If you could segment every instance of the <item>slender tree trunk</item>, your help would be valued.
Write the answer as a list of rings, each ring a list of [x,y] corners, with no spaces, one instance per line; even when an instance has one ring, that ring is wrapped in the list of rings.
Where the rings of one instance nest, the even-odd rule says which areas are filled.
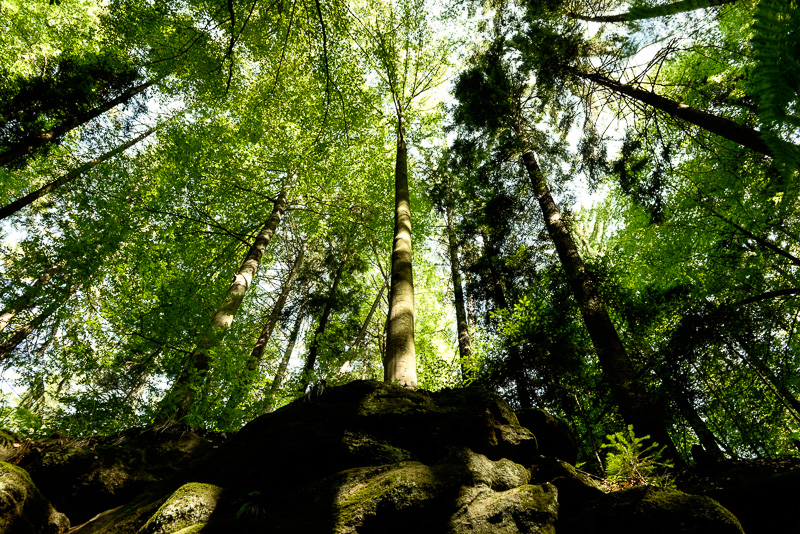
[[[348,253],[345,256],[337,268],[331,288],[329,292],[327,301],[319,320],[309,351],[301,380],[301,392],[305,392],[311,379],[318,353],[321,340],[334,307],[335,298],[348,258]]]
[[[272,213],[256,237],[225,296],[221,305],[213,317],[210,325],[196,346],[183,370],[162,402],[155,424],[164,424],[172,420],[183,420],[189,413],[196,397],[195,387],[203,383],[211,367],[211,350],[218,346],[229,329],[254,278],[263,256],[280,222],[288,204],[287,198],[296,176],[290,175],[273,207]]]
[[[73,181],[96,166],[110,159],[123,152],[155,132],[158,128],[151,128],[137,137],[90,161],[32,192],[12,202],[5,206],[0,207],[0,220],[8,217],[59,187]]]
[[[590,337],[597,352],[601,368],[609,383],[613,395],[625,421],[633,425],[638,435],[649,435],[652,440],[665,447],[669,455],[676,463],[682,461],[669,435],[665,421],[665,414],[649,397],[640,381],[596,288],[587,271],[570,232],[548,189],[546,180],[537,163],[529,142],[518,125],[515,132],[523,145],[522,161],[527,172],[544,217],[545,225],[556,248],[557,254],[569,280]]]
[[[361,345],[373,316],[379,305],[384,292],[388,284],[389,280],[387,277],[378,292],[371,308],[350,350],[353,351],[357,351]]]
[[[570,17],[590,22],[607,23],[620,23],[647,19],[686,12],[723,5],[735,2],[737,0],[681,0],[671,4],[633,8],[629,12],[621,14],[606,16],[585,16],[577,14],[570,14]]]
[[[414,389],[417,385],[414,331],[414,296],[412,262],[410,199],[407,170],[407,149],[402,116],[398,116],[398,129],[395,180],[395,219],[387,332],[386,352],[384,360],[384,381],[391,383],[396,383],[404,387]]]
[[[234,387],[227,404],[226,411],[231,412],[243,401],[252,385],[254,377],[261,362],[268,343],[294,283],[303,261],[305,250],[304,244],[299,251],[289,275],[283,285],[280,293],[273,306],[269,317],[246,362],[244,371],[241,375],[241,381]]]
[[[35,281],[33,285],[27,288],[23,295],[13,301],[0,315],[0,332],[4,331],[12,319],[21,311],[29,307],[35,298],[40,294],[42,286],[48,283],[53,275],[63,266],[63,263],[51,266]]]
[[[4,152],[0,153],[0,166],[6,165],[31,154],[37,149],[55,141],[61,136],[71,130],[88,122],[120,104],[128,101],[155,83],[154,81],[149,81],[126,91],[117,97],[104,103],[90,111],[68,118],[56,127],[52,129],[30,137],[22,141],[9,146]]]
[[[521,408],[533,408],[533,400],[532,389],[529,383],[527,369],[519,345],[511,345],[507,347],[509,357],[508,364],[516,387],[517,399]],[[510,309],[506,298],[502,276],[498,271],[496,265],[491,259],[498,254],[494,244],[486,230],[482,228],[482,236],[486,253],[490,258],[489,264],[490,280],[487,290],[497,309]],[[486,322],[489,323],[491,310],[486,306]]]
[[[387,286],[389,281],[387,277],[381,286],[370,310],[354,342],[348,351],[350,357],[341,367],[339,373],[341,375],[349,371],[352,361],[357,355],[359,349],[374,315],[380,303],[383,293]]]
[[[303,303],[298,311],[296,319],[289,338],[287,346],[277,372],[267,395],[267,402],[265,410],[268,413],[274,410],[275,397],[285,377],[288,366],[290,360],[305,317],[304,313],[305,307],[305,299],[308,297],[306,292]]]
[[[457,323],[458,343],[461,366],[462,381],[469,381],[474,379],[474,372],[468,368],[467,364],[471,356],[471,349],[464,295],[454,225],[450,208],[448,207],[446,211],[446,217],[448,244],[450,259],[451,273],[454,290],[454,301]]]
[[[26,340],[28,336],[40,326],[68,299],[82,286],[78,284],[70,287],[64,300],[58,299],[51,303],[26,324],[20,326],[17,330],[10,334],[7,340],[0,344],[0,363],[11,355],[16,348]]]
[[[722,451],[718,445],[719,441],[699,414],[690,399],[688,393],[684,387],[667,372],[665,373],[660,373],[660,377],[663,381],[673,393],[672,397],[676,404],[680,413],[684,418],[692,429],[706,453],[715,461],[721,461],[724,456]]]
[[[717,116],[639,88],[616,81],[602,75],[594,73],[584,73],[572,68],[572,73],[581,78],[592,81],[616,92],[630,97],[649,105],[674,117],[679,118],[740,145],[773,158],[774,153],[763,137],[761,132],[739,124],[726,118]],[[790,145],[791,149],[797,151],[797,146]]]

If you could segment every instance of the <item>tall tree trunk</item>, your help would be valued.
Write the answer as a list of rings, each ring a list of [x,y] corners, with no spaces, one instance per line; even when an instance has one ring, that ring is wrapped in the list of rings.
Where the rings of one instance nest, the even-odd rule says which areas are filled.
[[[616,92],[630,97],[649,105],[674,117],[679,118],[740,145],[773,158],[774,153],[763,137],[761,132],[739,124],[726,118],[714,115],[645,90],[613,80],[597,73],[585,73],[571,68],[572,73],[581,78],[592,81]],[[799,150],[796,146],[785,143],[793,151]]]
[[[413,390],[417,385],[414,331],[414,296],[412,262],[410,198],[407,170],[407,149],[402,116],[398,116],[398,125],[395,181],[395,218],[391,273],[391,280],[387,332],[386,353],[384,359],[384,380]]]
[[[42,286],[48,283],[53,275],[63,266],[63,261],[62,263],[50,266],[39,278],[37,278],[33,285],[28,287],[24,293],[10,304],[0,315],[0,333],[4,330],[12,319],[21,311],[32,305],[34,299],[40,294]]]
[[[17,330],[10,334],[6,340],[0,344],[0,363],[11,355],[16,348],[26,340],[28,336],[40,326],[70,298],[81,286],[79,283],[70,287],[64,300],[58,299],[52,302],[27,323],[20,326]]]
[[[578,304],[587,330],[597,352],[601,368],[610,385],[611,391],[625,421],[634,425],[635,430],[640,436],[649,435],[652,440],[666,447],[669,455],[676,463],[682,461],[668,433],[663,410],[652,401],[641,383],[594,284],[587,271],[570,232],[548,189],[547,182],[539,166],[526,136],[519,125],[514,129],[523,147],[522,162],[527,172],[544,217],[545,225],[553,242]]]
[[[269,317],[246,362],[244,371],[241,375],[241,381],[234,387],[226,407],[226,411],[232,411],[243,401],[252,385],[254,377],[261,362],[268,343],[301,267],[304,258],[305,246],[304,244],[299,251],[290,272],[281,289],[280,293],[273,306]]]
[[[607,23],[621,23],[647,19],[686,12],[723,5],[735,2],[736,0],[681,0],[670,4],[653,6],[635,7],[626,13],[606,16],[585,16],[572,13],[568,15],[574,18],[590,22]]]
[[[303,300],[303,303],[298,311],[296,319],[289,338],[288,343],[286,348],[278,370],[267,394],[265,412],[272,412],[274,408],[275,397],[285,377],[287,368],[303,323],[305,306],[308,293],[307,290]]]
[[[209,327],[203,335],[185,365],[183,370],[162,402],[155,423],[164,424],[172,420],[183,420],[189,413],[196,397],[195,387],[199,387],[207,376],[212,364],[210,352],[219,345],[229,329],[254,278],[263,256],[280,222],[288,204],[287,198],[296,175],[289,175],[283,188],[273,207],[272,213],[256,237],[226,294],[221,305],[213,317]]]
[[[527,367],[522,356],[521,347],[517,345],[511,345],[507,347],[509,356],[508,365],[516,387],[517,399],[521,408],[532,408],[534,404],[532,392],[527,373]],[[498,270],[495,263],[490,260],[498,254],[489,233],[483,228],[482,235],[486,255],[490,257],[489,266],[490,276],[487,290],[497,309],[510,309],[505,294],[503,277]],[[486,310],[486,322],[489,323],[491,310],[487,305]]]
[[[446,219],[448,242],[452,280],[454,289],[454,303],[456,313],[459,355],[461,366],[462,381],[469,381],[475,378],[474,372],[467,367],[471,354],[470,340],[460,266],[458,256],[458,251],[452,215],[449,206],[446,211]]]
[[[120,104],[128,101],[155,83],[154,81],[149,81],[128,90],[116,97],[87,112],[70,117],[53,129],[32,136],[22,141],[9,146],[4,152],[0,153],[0,166],[4,166],[29,155],[39,148],[55,141],[61,136],[73,129],[86,123]]]
[[[0,220],[9,217],[21,209],[31,204],[36,200],[48,194],[58,187],[71,182],[96,166],[116,156],[139,142],[155,132],[158,128],[151,128],[135,138],[88,162],[32,192],[12,202],[5,206],[0,207]]]
[[[321,340],[334,307],[336,293],[342,278],[349,254],[347,252],[337,268],[331,288],[329,291],[328,298],[318,323],[309,351],[303,373],[301,379],[301,391],[305,392],[310,381],[318,354]]]
[[[341,367],[339,373],[341,375],[349,371],[352,362],[358,355],[358,351],[362,343],[375,312],[379,305],[384,292],[388,284],[389,279],[387,277],[379,290],[367,316],[353,343],[347,352],[350,356]]]
[[[384,292],[388,284],[389,280],[387,277],[378,292],[371,308],[350,350],[353,351],[357,351],[361,345],[373,316],[379,305]]]

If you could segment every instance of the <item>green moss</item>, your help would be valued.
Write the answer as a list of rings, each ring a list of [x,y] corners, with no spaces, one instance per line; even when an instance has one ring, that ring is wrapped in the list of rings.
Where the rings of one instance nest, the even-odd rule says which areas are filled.
[[[447,478],[447,474],[442,472],[442,468],[431,467],[415,462],[400,462],[387,471],[387,466],[354,470],[350,472],[349,479],[340,488],[336,504],[336,518],[337,532],[347,531],[362,524],[365,518],[375,514],[378,509],[397,511],[414,507],[422,506],[427,502],[439,496]]]
[[[220,487],[203,483],[188,483],[176,490],[159,509],[145,524],[139,532],[143,534],[160,534],[175,533],[202,523],[206,522],[216,507],[222,491]]]

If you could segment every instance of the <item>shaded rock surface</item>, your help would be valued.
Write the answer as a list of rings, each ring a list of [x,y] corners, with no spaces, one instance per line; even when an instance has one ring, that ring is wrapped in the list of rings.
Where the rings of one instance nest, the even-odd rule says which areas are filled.
[[[25,470],[5,462],[0,462],[0,532],[4,533],[27,534],[60,534],[69,530],[70,524],[68,518],[55,510],[51,504],[36,487]]]
[[[735,518],[709,498],[645,487],[606,496],[555,452],[543,457],[536,438],[499,397],[477,387],[437,392],[411,391],[379,382],[356,381],[259,417],[219,446],[219,437],[176,428],[160,432],[171,439],[158,442],[157,433],[138,431],[113,445],[108,440],[95,443],[36,445],[42,450],[16,456],[18,463],[30,466],[33,480],[48,488],[41,491],[77,524],[72,534],[115,533],[148,534],[248,532],[295,533],[500,533],[611,532],[595,526],[616,524],[658,532],[662,525],[672,525],[672,532],[742,532]],[[99,504],[87,505],[88,495],[95,495]],[[46,460],[58,451],[58,461]],[[616,523],[618,516],[626,518],[627,523]]]
[[[786,534],[800,534],[800,519],[796,507],[800,499],[800,458],[787,457],[778,459],[738,460],[729,460],[715,464],[711,463],[682,473],[677,478],[678,487],[684,491],[705,495],[714,499],[735,514],[748,534],[764,534],[778,532]]]

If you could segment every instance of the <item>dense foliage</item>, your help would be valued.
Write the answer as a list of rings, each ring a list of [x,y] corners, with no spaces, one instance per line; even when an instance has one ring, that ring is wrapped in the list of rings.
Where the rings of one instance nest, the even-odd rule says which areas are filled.
[[[692,455],[772,456],[800,451],[800,345],[798,341],[800,144],[798,1],[680,2],[458,2],[434,6],[417,0],[333,2],[74,0],[0,0],[0,184],[0,363],[4,367],[0,425],[33,436],[57,430],[80,436],[167,421],[177,413],[187,424],[228,430],[304,394],[315,383],[339,384],[358,378],[382,379],[392,279],[395,187],[401,141],[406,146],[413,236],[414,334],[418,386],[431,390],[477,383],[496,389],[518,407],[540,406],[567,420],[578,431],[582,460],[602,470],[607,434],[642,443],[627,427],[636,416],[619,391],[645,399],[674,445],[672,461],[691,460]],[[633,374],[626,383],[608,364],[570,267],[539,208],[544,186],[579,253],[586,284],[594,287]],[[526,153],[535,153],[542,181],[533,180]]]

